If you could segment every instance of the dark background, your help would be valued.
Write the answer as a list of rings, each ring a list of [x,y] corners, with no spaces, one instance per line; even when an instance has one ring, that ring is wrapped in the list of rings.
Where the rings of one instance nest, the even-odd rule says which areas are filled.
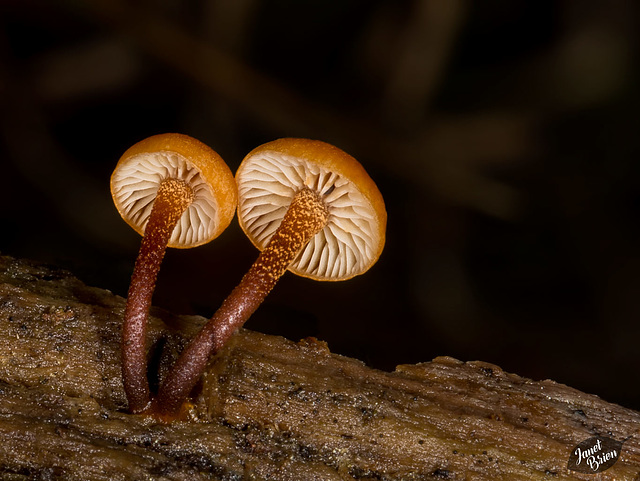
[[[638,5],[632,1],[542,0],[307,1],[281,0],[48,1],[0,0],[0,252],[50,263],[71,270],[86,282],[125,295],[140,239],[119,217],[109,196],[109,176],[120,155],[134,142],[152,134],[174,131],[192,135],[216,149],[234,172],[245,154],[260,143],[286,136],[318,138],[339,146],[360,160],[384,194],[389,217],[386,248],[379,262],[365,275],[343,283],[318,283],[287,274],[246,327],[291,338],[314,336],[327,341],[332,351],[357,358],[384,370],[445,355],[465,360],[483,360],[532,379],[550,378],[632,408],[640,409],[639,356],[640,324],[640,215]],[[258,254],[235,223],[209,246],[167,253],[154,300],[157,305],[181,313],[212,314]]]

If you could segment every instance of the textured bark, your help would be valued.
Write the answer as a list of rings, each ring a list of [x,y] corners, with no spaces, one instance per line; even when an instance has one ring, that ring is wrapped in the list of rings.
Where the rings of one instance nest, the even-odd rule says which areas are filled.
[[[107,291],[86,286],[68,273],[0,256],[0,479],[66,479],[89,480],[160,479],[211,479],[340,480],[359,479],[406,480],[440,479],[459,480],[534,480],[539,479],[640,480],[640,414],[552,381],[535,382],[506,372],[491,364],[442,358],[424,364],[399,366],[392,374],[371,369],[359,361],[332,354],[323,343],[310,339],[296,343],[242,329],[209,365],[186,420],[165,424],[125,411],[126,403],[121,381],[119,340],[124,301]],[[204,319],[154,311],[148,332],[154,346],[152,367],[160,372],[185,342],[179,334],[191,335]],[[571,451],[581,442],[598,434],[624,442],[618,462],[602,473],[592,474],[566,470]]]

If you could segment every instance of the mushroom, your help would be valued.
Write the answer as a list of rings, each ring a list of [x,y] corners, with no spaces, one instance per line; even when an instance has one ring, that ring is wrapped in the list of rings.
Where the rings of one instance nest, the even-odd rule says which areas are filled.
[[[170,133],[149,137],[130,147],[120,159],[111,177],[111,192],[117,209],[125,221],[143,237],[131,280],[125,309],[122,336],[122,363],[123,381],[130,411],[137,413],[144,411],[150,402],[145,341],[148,314],[157,277],[166,247],[189,248],[207,243],[219,235],[231,223],[237,204],[237,187],[232,173],[220,156],[208,146],[187,135]]]
[[[176,414],[204,371],[210,355],[220,349],[239,327],[247,321],[287,269],[296,274],[316,280],[337,281],[351,278],[367,271],[379,258],[385,242],[386,212],[383,199],[376,185],[356,159],[334,146],[317,140],[285,138],[266,143],[250,152],[241,163],[236,175],[239,193],[238,217],[242,228],[253,244],[261,250],[259,257],[211,319],[188,345],[162,383],[153,411],[169,418]]]

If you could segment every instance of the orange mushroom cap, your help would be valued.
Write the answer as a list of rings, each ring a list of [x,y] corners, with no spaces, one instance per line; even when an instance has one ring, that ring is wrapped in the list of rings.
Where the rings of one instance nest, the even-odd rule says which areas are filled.
[[[170,238],[168,246],[176,248],[189,248],[204,244],[212,240],[225,230],[233,218],[237,202],[237,188],[231,171],[219,155],[205,144],[187,135],[174,133],[168,133],[151,136],[133,145],[121,157],[111,177],[111,191],[116,208],[122,217],[136,232],[143,235],[159,186],[164,179],[173,178],[182,180],[193,190],[194,200],[180,219]]]
[[[329,216],[326,226],[317,233],[301,251],[288,269],[296,274],[318,280],[345,280],[365,272],[377,261],[384,247],[387,216],[383,198],[375,183],[357,160],[337,147],[321,141],[305,139],[283,138],[261,145],[249,153],[242,162],[236,174],[239,195],[238,216],[240,225],[253,244],[262,251],[282,220],[295,194],[306,187],[321,195],[329,211]]]

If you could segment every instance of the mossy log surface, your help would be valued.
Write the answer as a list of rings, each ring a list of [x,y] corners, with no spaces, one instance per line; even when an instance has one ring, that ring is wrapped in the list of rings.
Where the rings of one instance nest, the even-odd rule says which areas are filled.
[[[437,479],[460,480],[640,480],[640,414],[552,381],[535,382],[503,371],[495,365],[442,358],[416,365],[401,365],[392,373],[371,369],[359,361],[331,353],[323,343],[312,339],[295,342],[242,329],[214,360],[194,395],[187,419],[165,425],[140,415],[128,415],[120,378],[119,337],[124,300],[107,291],[86,286],[68,272],[0,256],[0,479],[145,480],[263,480],[426,480]],[[154,370],[160,372],[204,319],[154,311],[150,335]],[[624,442],[616,464],[597,474],[567,470],[568,459],[578,443],[597,435]]]

